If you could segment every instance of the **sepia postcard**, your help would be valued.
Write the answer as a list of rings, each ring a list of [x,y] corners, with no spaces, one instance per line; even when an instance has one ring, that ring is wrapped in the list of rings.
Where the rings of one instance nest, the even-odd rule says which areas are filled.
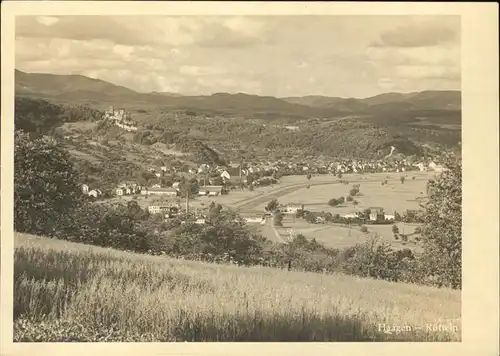
[[[248,354],[324,354],[333,352],[364,355],[495,355],[499,354],[498,167],[498,5],[485,3],[145,2],[14,1],[2,3],[1,314],[1,355],[106,354],[225,355]]]

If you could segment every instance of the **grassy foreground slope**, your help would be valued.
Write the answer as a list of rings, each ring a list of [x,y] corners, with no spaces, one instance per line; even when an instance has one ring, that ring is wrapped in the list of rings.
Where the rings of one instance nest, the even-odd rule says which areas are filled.
[[[249,268],[175,260],[163,257],[148,256],[22,234],[15,234],[14,341],[304,341],[460,341],[460,332],[430,331],[426,328],[427,323],[448,325],[450,318],[454,325],[460,326],[461,297],[459,291],[385,282],[340,275],[326,275],[288,271],[263,267]],[[379,330],[379,325],[406,327],[402,332],[384,333]]]

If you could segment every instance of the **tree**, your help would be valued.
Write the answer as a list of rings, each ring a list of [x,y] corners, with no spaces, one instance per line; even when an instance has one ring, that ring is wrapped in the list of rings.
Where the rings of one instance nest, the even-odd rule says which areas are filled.
[[[353,188],[349,191],[349,195],[353,197],[357,195],[359,192],[359,188]]]
[[[456,156],[448,156],[444,167],[448,169],[435,179],[428,182],[429,194],[427,203],[425,204],[424,223],[422,227],[422,240],[424,249],[423,260],[426,274],[435,279],[438,286],[449,286],[453,288],[461,288],[462,258],[462,167],[461,158]]]
[[[55,140],[45,137],[40,137],[34,140],[30,140],[29,135],[21,131],[16,131],[15,136],[14,169],[14,227],[16,231],[53,236],[62,229],[70,222],[72,213],[82,202],[82,194],[78,182],[78,175],[71,162],[69,153],[60,147]]]
[[[309,181],[312,177],[311,173],[308,173],[306,177],[307,177],[307,178]]]
[[[399,229],[397,225],[393,225],[392,227],[392,231],[393,235],[397,235],[399,233]]]
[[[402,176],[400,178],[401,183],[404,184],[405,180],[405,178],[406,177]]]
[[[217,221],[217,217],[219,217],[223,208],[221,204],[216,204],[218,205],[213,204],[215,205],[209,209],[208,216],[209,220],[211,223],[215,223]]]
[[[183,177],[181,180],[180,185],[180,193],[182,197],[190,196],[188,197],[191,198],[198,194],[199,190],[199,185],[198,181],[194,178],[189,179],[189,180]]]
[[[270,201],[265,208],[265,210],[269,212],[273,212],[277,210],[279,206],[277,199],[274,199]]]
[[[328,201],[328,205],[332,206],[336,206],[340,203],[338,199],[334,198],[333,198]]]
[[[283,226],[283,214],[281,212],[275,211],[273,215],[273,225],[276,226]]]

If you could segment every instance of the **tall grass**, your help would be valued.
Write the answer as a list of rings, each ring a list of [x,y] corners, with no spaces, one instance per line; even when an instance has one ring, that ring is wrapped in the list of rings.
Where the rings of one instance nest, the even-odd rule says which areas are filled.
[[[460,295],[458,291],[354,278],[349,276],[293,272],[261,267],[247,268],[184,261],[141,255],[22,235],[17,235],[18,245],[15,250],[14,337],[16,341],[382,341],[460,341],[460,333],[443,331],[433,332],[426,330],[426,323],[447,323],[445,319],[455,319],[455,326],[460,324]],[[377,325],[384,323],[388,326],[416,326],[424,329],[388,334],[382,332]]]

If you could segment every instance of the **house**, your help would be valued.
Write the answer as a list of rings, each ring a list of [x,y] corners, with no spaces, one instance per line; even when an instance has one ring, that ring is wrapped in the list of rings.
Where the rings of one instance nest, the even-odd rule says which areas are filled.
[[[99,190],[94,189],[90,191],[89,190],[88,195],[93,197],[96,198],[101,195],[102,195],[102,192]]]
[[[120,196],[124,195],[124,189],[122,188],[117,188],[115,191],[116,195]]]
[[[156,189],[157,188],[161,188],[161,185],[159,184],[156,184],[152,185],[151,189],[152,188]]]
[[[84,194],[88,194],[89,190],[89,186],[85,184],[82,184],[81,189],[82,187],[82,191]]]
[[[224,170],[231,176],[239,176],[240,174],[240,164],[236,164],[232,163],[234,164],[229,164],[229,166]]]
[[[161,200],[153,202],[148,206],[148,208],[147,209],[149,213],[154,214],[160,213],[164,213],[169,216],[173,216],[179,212],[180,206],[178,201],[174,200]]]
[[[320,216],[316,217],[315,223],[322,224],[320,223],[325,223],[325,221],[326,221],[324,217],[318,217]]]
[[[290,213],[297,213],[297,211],[305,209],[303,204],[295,203],[290,203],[285,206],[285,211],[283,212]]]
[[[125,188],[125,194],[129,195],[133,192],[132,191],[130,187],[126,187],[128,188]]]
[[[223,191],[223,186],[203,186],[199,188],[199,192],[198,195],[203,196],[214,196],[221,195]]]
[[[167,167],[165,166],[161,166],[161,171],[166,172],[167,172]]]
[[[199,218],[193,223],[198,224],[205,224],[206,222],[206,220],[201,218]]]
[[[231,179],[231,175],[229,174],[227,170],[224,170],[220,175],[222,179],[226,180],[230,180]]]
[[[384,220],[385,216],[383,210],[383,208],[377,207],[371,207],[370,210],[370,221],[377,221]]]
[[[263,220],[265,223],[265,217],[261,216],[257,217],[246,217],[245,220],[248,223],[258,223],[260,224]]]
[[[173,196],[177,196],[178,194],[178,190],[174,188],[149,188],[151,189],[147,189],[147,191],[145,194],[150,195],[154,195]],[[142,190],[140,194],[144,194]]]
[[[157,172],[155,174],[156,177],[160,178],[161,177],[161,173]]]
[[[149,206],[148,207],[148,212],[153,215],[156,214],[161,213],[170,208],[162,205],[151,205]]]
[[[198,173],[205,173],[209,170],[209,166],[206,164],[201,164],[198,169]]]
[[[395,220],[395,215],[393,215],[385,214],[384,216],[386,220],[391,220],[391,221]]]
[[[180,182],[175,182],[172,184],[172,188],[177,188],[175,189],[179,188],[180,184]]]

